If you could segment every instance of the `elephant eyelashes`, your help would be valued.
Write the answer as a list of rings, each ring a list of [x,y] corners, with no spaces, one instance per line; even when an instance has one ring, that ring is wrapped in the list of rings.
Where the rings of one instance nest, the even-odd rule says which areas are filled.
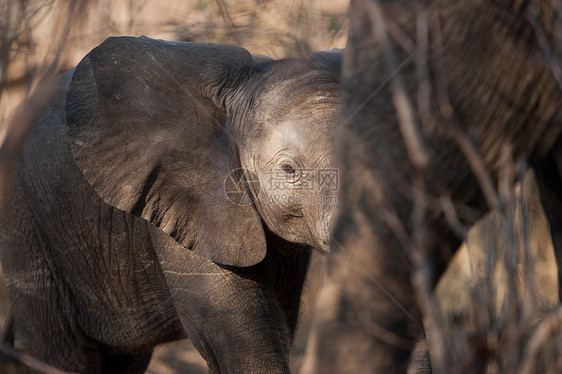
[[[291,174],[295,174],[296,172],[296,171],[290,164],[284,163],[286,164],[281,165],[281,169],[286,173]]]

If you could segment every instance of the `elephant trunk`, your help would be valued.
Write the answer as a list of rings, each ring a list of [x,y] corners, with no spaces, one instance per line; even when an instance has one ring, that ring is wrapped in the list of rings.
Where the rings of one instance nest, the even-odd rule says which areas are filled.
[[[331,212],[326,218],[318,221],[317,225],[316,230],[318,234],[319,242],[319,249],[323,252],[328,252],[330,245],[332,229],[332,217]]]
[[[326,253],[329,251],[331,241],[333,226],[333,206],[328,204],[323,204],[312,207],[317,211],[315,215],[310,216],[316,216],[316,220],[310,224],[310,230],[314,233],[315,241],[314,246],[320,250],[321,252]]]

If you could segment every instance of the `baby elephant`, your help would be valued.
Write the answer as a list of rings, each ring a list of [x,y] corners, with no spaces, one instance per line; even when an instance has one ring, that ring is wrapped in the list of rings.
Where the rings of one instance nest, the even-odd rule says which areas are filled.
[[[31,129],[19,161],[12,166],[11,189],[0,205],[0,259],[14,312],[16,328],[28,353],[60,369],[83,373],[138,373],[146,370],[154,345],[189,337],[205,359],[212,373],[289,373],[289,350],[296,327],[300,296],[312,249],[325,250],[328,246],[338,174],[333,165],[333,141],[339,97],[339,52],[316,52],[311,59],[286,59],[276,61],[227,45],[169,42],[144,38],[111,38],[89,53],[72,72],[66,74],[52,93],[52,99]]]

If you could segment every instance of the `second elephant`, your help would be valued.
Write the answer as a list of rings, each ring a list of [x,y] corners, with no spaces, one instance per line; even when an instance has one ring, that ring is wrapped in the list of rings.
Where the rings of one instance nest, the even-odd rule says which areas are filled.
[[[342,116],[347,122],[338,140],[342,177],[341,198],[326,282],[320,297],[319,320],[316,325],[316,372],[401,373],[406,371],[411,350],[422,331],[422,316],[426,327],[440,328],[429,316],[427,299],[417,299],[414,285],[423,285],[427,291],[434,287],[469,228],[491,208],[502,208],[497,187],[513,185],[518,175],[517,165],[523,162],[532,167],[537,177],[543,207],[549,222],[558,266],[559,285],[562,278],[562,181],[560,177],[562,154],[562,88],[560,77],[562,57],[557,31],[561,27],[559,11],[552,1],[397,1],[351,0],[350,31],[342,73]],[[486,360],[475,354],[459,358],[472,362],[462,372],[485,372]],[[459,368],[444,359],[449,355],[432,352],[439,358],[437,372],[451,372]],[[432,342],[440,336],[428,330],[430,352]],[[447,351],[451,344],[443,342],[435,345]]]

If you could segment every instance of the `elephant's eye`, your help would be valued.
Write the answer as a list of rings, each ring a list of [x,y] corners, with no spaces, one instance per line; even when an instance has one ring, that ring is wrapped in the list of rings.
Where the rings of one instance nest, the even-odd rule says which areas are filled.
[[[291,164],[285,163],[281,165],[281,169],[286,173],[291,174],[295,174],[296,172],[296,170],[290,165]]]

